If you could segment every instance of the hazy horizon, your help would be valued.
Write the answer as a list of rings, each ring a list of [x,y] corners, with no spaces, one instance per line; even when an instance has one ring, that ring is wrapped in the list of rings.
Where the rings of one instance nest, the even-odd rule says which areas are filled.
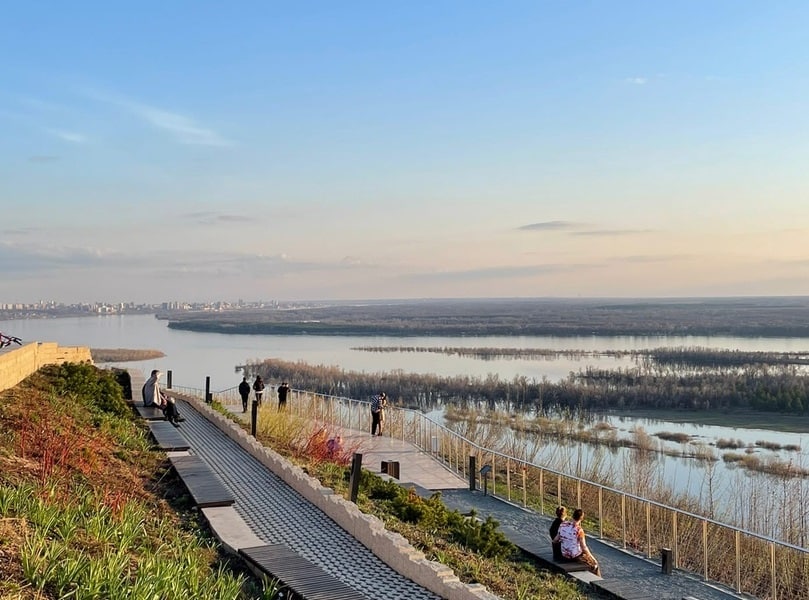
[[[375,3],[276,5],[248,0],[237,7],[179,1],[122,6],[90,0],[76,4],[15,3],[4,10],[0,102],[0,271],[4,284],[0,302],[201,301],[221,299],[332,300],[455,298],[699,298],[809,296],[809,182],[806,176],[809,75],[805,34],[809,4],[792,0],[767,5],[752,2],[608,3]]]

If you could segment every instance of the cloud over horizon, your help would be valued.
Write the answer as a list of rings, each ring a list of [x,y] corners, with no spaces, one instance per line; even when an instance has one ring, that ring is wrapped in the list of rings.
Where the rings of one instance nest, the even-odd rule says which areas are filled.
[[[539,222],[518,227],[517,229],[521,231],[553,231],[568,230],[580,226],[579,224],[567,221],[556,220],[554,221]]]
[[[88,98],[112,106],[133,116],[157,130],[167,134],[175,141],[182,144],[189,145],[216,147],[228,147],[234,145],[234,142],[225,138],[212,129],[202,125],[193,118],[187,115],[137,101],[118,94],[107,93],[91,89],[84,89],[79,93]]]

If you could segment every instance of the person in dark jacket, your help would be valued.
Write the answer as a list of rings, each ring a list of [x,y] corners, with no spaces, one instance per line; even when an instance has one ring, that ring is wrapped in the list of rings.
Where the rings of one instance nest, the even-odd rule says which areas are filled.
[[[286,382],[282,382],[280,386],[277,388],[278,400],[278,411],[285,409],[288,396],[290,389],[290,385]]]
[[[561,543],[553,541],[558,534],[560,525],[565,521],[567,516],[565,506],[559,506],[556,510],[556,518],[552,523],[549,529],[550,536],[552,541],[553,559],[560,563],[563,559],[561,547]]]
[[[371,432],[371,436],[382,435],[382,425],[383,411],[387,403],[386,392],[380,392],[379,394],[372,397],[371,404],[371,419],[372,417]]]
[[[260,375],[258,375],[255,380],[253,384],[253,389],[255,393],[255,398],[256,404],[260,407],[262,399],[264,388],[265,390],[265,385]]]
[[[244,377],[238,388],[239,393],[241,397],[243,408],[243,412],[246,413],[247,411],[248,403],[251,387],[246,377]]]

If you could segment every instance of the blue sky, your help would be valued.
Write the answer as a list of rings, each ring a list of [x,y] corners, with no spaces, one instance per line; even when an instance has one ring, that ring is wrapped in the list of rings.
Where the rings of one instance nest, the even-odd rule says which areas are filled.
[[[113,3],[20,2],[5,8],[0,28],[0,269],[4,282],[1,302],[92,300],[319,299],[518,296],[652,296],[809,295],[809,110],[809,59],[805,40],[809,6],[806,2],[484,2],[381,3],[165,2]]]

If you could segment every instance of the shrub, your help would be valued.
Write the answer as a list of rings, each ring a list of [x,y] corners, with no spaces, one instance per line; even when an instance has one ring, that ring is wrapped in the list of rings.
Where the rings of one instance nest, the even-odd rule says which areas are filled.
[[[69,397],[90,410],[109,413],[119,416],[125,416],[131,412],[124,400],[121,387],[117,382],[114,375],[108,371],[102,371],[91,365],[83,363],[65,363],[55,367],[54,390],[57,395]]]

